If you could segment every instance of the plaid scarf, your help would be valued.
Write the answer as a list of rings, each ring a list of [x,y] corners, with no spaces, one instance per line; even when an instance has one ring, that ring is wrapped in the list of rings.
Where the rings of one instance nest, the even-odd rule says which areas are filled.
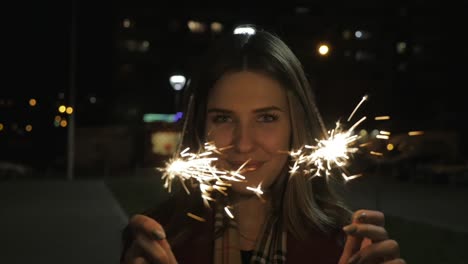
[[[286,261],[286,232],[283,230],[281,220],[276,213],[270,213],[266,219],[266,221],[257,240],[255,249],[253,252],[250,263],[253,264],[284,264]],[[234,219],[227,217],[224,212],[224,208],[222,204],[216,204],[215,223],[215,237],[214,260],[214,264],[242,264],[239,244],[239,233],[237,225]]]

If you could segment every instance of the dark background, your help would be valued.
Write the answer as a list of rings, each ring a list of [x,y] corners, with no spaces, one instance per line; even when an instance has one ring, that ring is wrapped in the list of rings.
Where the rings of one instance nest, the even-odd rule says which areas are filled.
[[[391,131],[389,141],[370,139],[371,146],[384,155],[353,159],[349,170],[364,175],[344,184],[345,201],[353,210],[363,208],[382,211],[385,215],[386,230],[400,245],[401,255],[408,263],[449,264],[467,263],[468,212],[465,208],[468,199],[467,112],[465,94],[467,50],[466,27],[467,8],[459,1],[286,1],[261,5],[234,1],[213,3],[198,1],[188,4],[181,1],[77,1],[12,1],[1,3],[1,23],[0,151],[0,246],[4,263],[82,263],[117,263],[121,248],[120,235],[130,216],[157,205],[167,197],[159,172],[153,169],[170,156],[154,155],[152,134],[178,132],[174,123],[159,122],[145,123],[142,116],[147,113],[175,114],[177,94],[168,82],[170,74],[181,73],[190,78],[190,68],[196,66],[195,60],[213,40],[224,34],[231,34],[236,24],[253,23],[277,33],[297,54],[316,89],[320,111],[330,129],[338,119],[345,120],[363,96],[368,93],[370,100],[361,106],[353,121],[363,116],[369,117],[360,127],[372,134],[375,129]],[[316,49],[321,41],[330,43],[331,51],[327,57],[318,56]],[[206,30],[197,34],[188,29],[189,20],[205,23]],[[74,106],[72,115],[58,113],[59,105]],[[223,25],[222,33],[211,32],[210,23],[217,21]],[[369,33],[368,38],[356,39],[353,34],[358,30]],[[377,122],[371,117],[389,114],[390,121]],[[53,121],[57,117],[68,122],[66,127],[57,126]],[[421,136],[408,136],[408,131],[424,131]],[[399,43],[407,43],[403,53],[398,52]],[[386,151],[387,142],[394,144],[394,150]],[[28,102],[32,97],[38,101],[32,108]],[[74,162],[67,162],[71,152]]]
[[[456,160],[464,162],[466,154],[465,123],[466,110],[464,97],[465,67],[467,55],[464,22],[466,14],[464,6],[444,1],[383,2],[379,1],[306,1],[302,2],[288,1],[276,4],[261,5],[225,2],[217,6],[200,2],[189,5],[181,2],[165,7],[157,1],[120,1],[108,2],[90,1],[34,2],[5,7],[6,14],[3,25],[4,61],[4,76],[0,94],[0,123],[4,124],[0,136],[0,160],[24,164],[43,174],[55,170],[64,170],[67,146],[67,128],[55,127],[53,123],[59,104],[70,105],[73,91],[76,137],[81,129],[124,127],[132,145],[127,163],[129,167],[144,166],[145,132],[142,116],[146,113],[176,113],[176,94],[167,80],[172,73],[183,73],[190,79],[190,68],[209,43],[223,34],[230,34],[236,24],[253,23],[276,33],[285,40],[302,61],[305,69],[316,88],[320,109],[328,125],[333,126],[337,119],[347,117],[364,94],[371,97],[360,109],[356,116],[366,115],[371,120],[363,126],[369,129],[380,126],[398,135],[414,130],[453,135],[457,138]],[[206,31],[199,33],[192,33],[187,26],[189,19],[205,23]],[[331,45],[331,54],[323,58],[317,54],[316,47],[323,40]],[[392,119],[384,125],[373,122],[371,116],[390,115]],[[223,31],[217,34],[209,29],[211,21],[223,24]],[[359,39],[353,36],[358,29],[367,32],[367,38]],[[407,43],[405,51],[398,54],[397,45],[401,42]],[[35,98],[39,103],[34,108],[28,105],[29,98]],[[30,133],[23,130],[29,123],[34,127]],[[130,27],[124,27],[125,18],[130,22]],[[96,103],[89,102],[92,96],[96,99]]]

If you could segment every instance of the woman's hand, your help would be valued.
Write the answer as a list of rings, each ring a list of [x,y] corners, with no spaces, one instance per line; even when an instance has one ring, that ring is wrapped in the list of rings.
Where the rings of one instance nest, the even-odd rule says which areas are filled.
[[[123,264],[176,264],[177,262],[165,235],[164,230],[160,224],[153,219],[146,216],[137,214],[130,219],[129,226],[134,235],[134,239],[131,245],[125,253]]]
[[[405,264],[406,262],[400,258],[400,251],[398,243],[394,240],[389,239],[387,232],[384,227],[385,220],[383,212],[368,210],[358,210],[353,215],[353,220],[351,224],[342,228],[347,234],[346,242],[343,253],[338,264],[378,264],[382,263],[387,264]]]

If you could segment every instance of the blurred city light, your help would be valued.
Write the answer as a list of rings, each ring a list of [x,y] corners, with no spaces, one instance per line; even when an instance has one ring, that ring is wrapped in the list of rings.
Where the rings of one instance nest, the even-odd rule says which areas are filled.
[[[178,91],[183,89],[184,86],[186,82],[186,77],[182,75],[172,75],[169,79],[169,81],[174,90]]]
[[[205,24],[197,21],[189,20],[187,23],[187,25],[189,29],[192,33],[201,33],[205,31],[206,29],[206,28]]]
[[[406,51],[407,44],[404,42],[398,42],[396,45],[396,47],[397,53],[402,54]]]
[[[181,119],[183,115],[182,112],[178,112],[175,114],[166,114],[148,113],[143,115],[143,120],[145,123],[158,122],[165,122],[172,123],[176,122],[180,119]]]
[[[221,23],[217,22],[212,22],[210,28],[211,26],[211,31],[216,33],[220,33],[223,29],[223,25]]]
[[[342,33],[342,35],[344,39],[349,40],[351,38],[352,34],[353,33],[349,30],[344,30]]]
[[[126,40],[124,41],[124,45],[129,52],[139,52],[143,53],[148,51],[149,49],[150,44],[149,41],[145,40],[135,40],[129,39],[131,40]]]
[[[63,120],[60,121],[60,126],[62,127],[66,127],[68,125],[67,121],[63,119]]]
[[[318,50],[319,54],[323,56],[329,55],[328,54],[330,50],[329,46],[325,44],[321,44],[320,46],[319,44]]]
[[[389,144],[388,143],[386,147],[388,151],[392,151],[394,149],[394,145],[390,143]]]
[[[354,36],[358,39],[364,40],[365,39],[369,39],[371,37],[371,33],[367,31],[361,30],[357,30],[356,32],[355,30]]]
[[[355,36],[356,38],[360,38],[364,35],[363,34],[362,32],[358,30],[359,31],[355,31]]]
[[[131,20],[127,18],[125,18],[122,23],[123,27],[126,28],[130,28],[132,25]]]
[[[31,132],[32,130],[32,125],[28,124],[29,125],[26,125],[25,129],[27,132]]]
[[[361,129],[359,133],[360,137],[364,137],[368,136],[368,134],[367,130],[363,129]]]
[[[375,129],[371,131],[371,137],[375,137],[374,138],[379,134],[379,130]]]
[[[233,34],[246,34],[251,35],[255,34],[256,31],[254,27],[247,25],[240,25],[242,26],[238,26],[234,29]]]
[[[408,132],[408,135],[411,136],[416,136],[423,135],[424,133],[424,131],[412,131]]]
[[[376,138],[380,139],[384,139],[388,140],[389,138],[389,136],[388,135],[384,135],[378,134],[380,135],[376,135]]]
[[[4,128],[4,126],[1,122],[0,124],[0,130],[1,132]]]
[[[58,110],[60,113],[64,113],[66,110],[66,106],[62,105],[60,105],[58,109]]]
[[[95,104],[97,100],[95,96],[91,96],[89,99],[89,100],[91,104]]]
[[[29,105],[33,107],[36,106],[37,101],[33,98],[32,97],[29,101]]]
[[[73,112],[73,108],[69,106],[69,107],[66,108],[66,113],[68,114],[72,114]]]
[[[391,134],[391,132],[382,130],[381,129],[380,134],[390,136]]]
[[[179,132],[163,131],[159,131],[161,132],[156,132],[152,134],[151,133],[152,152],[156,154],[163,155],[170,155],[174,153],[175,152],[179,142],[181,133]]]

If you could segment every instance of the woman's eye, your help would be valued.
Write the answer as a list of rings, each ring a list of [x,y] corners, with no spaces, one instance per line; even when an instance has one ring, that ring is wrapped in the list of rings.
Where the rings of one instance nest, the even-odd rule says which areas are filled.
[[[222,123],[231,122],[231,120],[230,116],[226,115],[217,115],[213,117],[212,120],[213,123]]]
[[[260,122],[270,123],[271,122],[277,121],[279,117],[278,115],[270,114],[263,114],[259,116],[257,120]]]

